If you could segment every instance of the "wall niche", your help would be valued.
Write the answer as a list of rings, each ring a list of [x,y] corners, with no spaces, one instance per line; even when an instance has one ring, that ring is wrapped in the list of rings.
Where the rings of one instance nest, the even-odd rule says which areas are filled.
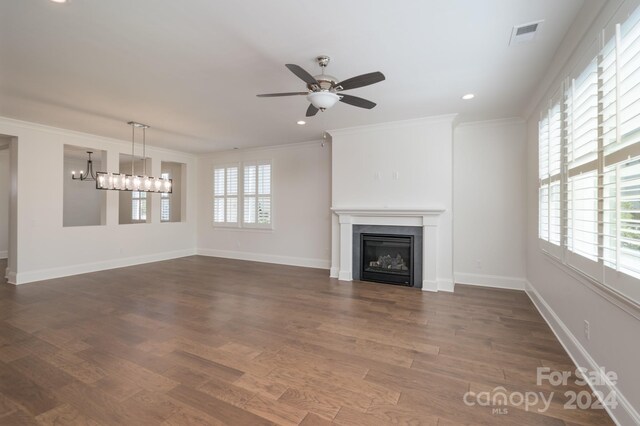
[[[151,223],[152,198],[152,194],[140,191],[119,191],[119,224],[132,224]],[[148,176],[153,176],[151,168],[152,163],[151,158],[146,158],[146,169],[145,162],[142,158],[138,158],[132,161],[131,155],[125,154],[120,154],[119,163],[119,171],[128,175],[138,176],[142,176],[145,170]]]
[[[95,182],[89,175],[88,164],[89,156],[88,152],[92,152],[91,157],[93,173],[103,170],[103,162],[106,157],[105,152],[94,148],[69,145],[64,145],[63,204],[63,227],[88,226],[98,226],[106,224],[106,196],[105,191],[97,190]],[[79,180],[81,173],[88,178],[83,180]],[[71,178],[75,175],[76,179]]]
[[[175,162],[161,161],[161,177],[171,179],[172,181],[172,193],[168,194],[160,194],[160,218],[161,222],[182,222],[186,216],[185,212],[186,208],[186,164]]]

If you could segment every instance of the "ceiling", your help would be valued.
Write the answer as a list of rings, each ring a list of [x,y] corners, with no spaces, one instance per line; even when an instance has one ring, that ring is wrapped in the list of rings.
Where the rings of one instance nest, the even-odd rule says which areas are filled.
[[[70,0],[64,5],[45,0],[0,1],[0,115],[127,140],[131,131],[125,122],[133,120],[149,124],[148,144],[192,152],[205,152],[231,148],[280,144],[319,139],[323,130],[457,112],[462,122],[520,115],[578,11],[587,0],[409,0],[398,1],[368,0],[276,0],[219,1],[205,0]],[[284,63],[295,63],[317,75],[314,57],[324,53],[332,58],[326,72],[342,79],[377,70],[387,75],[385,82],[347,92],[379,103],[372,111],[340,103],[299,126],[308,105],[305,97],[257,98],[258,93],[304,90],[304,83],[285,68]],[[512,26],[545,19],[535,42],[508,47]],[[468,91],[477,94],[473,101],[460,100]]]

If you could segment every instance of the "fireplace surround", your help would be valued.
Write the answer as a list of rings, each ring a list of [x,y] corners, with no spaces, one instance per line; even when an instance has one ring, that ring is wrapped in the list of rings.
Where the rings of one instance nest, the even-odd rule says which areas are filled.
[[[358,268],[354,268],[354,245],[359,247],[359,240],[353,240],[354,227],[358,225],[371,225],[397,227],[416,227],[422,230],[421,258],[422,262],[420,280],[417,276],[418,268],[415,268],[414,285],[421,282],[423,291],[436,291],[440,290],[453,291],[453,282],[448,277],[449,273],[450,251],[443,252],[439,251],[440,220],[445,210],[441,208],[421,209],[353,208],[343,208],[333,207],[332,210],[336,217],[333,242],[331,276],[344,281],[351,281],[359,278]],[[444,270],[439,266],[444,264]]]

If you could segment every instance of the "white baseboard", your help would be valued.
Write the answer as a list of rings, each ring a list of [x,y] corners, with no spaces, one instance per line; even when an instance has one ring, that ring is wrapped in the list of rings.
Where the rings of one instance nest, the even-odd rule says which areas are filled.
[[[422,283],[422,291],[437,292],[438,290],[438,282],[435,280],[423,280]]]
[[[569,329],[535,289],[530,282],[526,281],[525,290],[527,294],[573,361],[576,366],[587,368],[590,371],[600,371],[599,365],[591,356]],[[592,390],[600,392],[605,396],[612,392],[616,395],[616,400],[618,404],[617,408],[613,409],[606,407],[607,411],[616,424],[621,425],[640,425],[640,415],[613,383],[604,375],[600,375],[600,381],[601,385],[591,385]]]
[[[5,271],[5,278],[9,284],[11,284],[15,285],[16,283],[16,273],[10,270],[8,266]]]
[[[478,274],[462,273],[454,272],[455,283],[459,284],[474,285],[480,286],[506,289],[525,290],[525,285],[526,281],[524,278],[501,276]]]
[[[330,260],[283,256],[259,253],[225,250],[202,248],[197,248],[197,255],[215,257],[260,262],[313,268],[324,269],[330,269]]]
[[[454,292],[455,282],[454,280],[448,279],[438,279],[437,283],[437,287],[438,291],[450,292]]]
[[[129,266],[160,261],[189,256],[197,254],[194,249],[186,249],[141,256],[124,258],[105,261],[81,264],[55,268],[23,272],[19,272],[13,276],[14,280],[8,279],[11,284],[22,284],[39,281],[105,270]]]
[[[339,274],[339,268],[337,267],[331,267],[330,270],[330,278],[338,278]]]
[[[338,279],[341,281],[352,281],[353,279],[353,277],[352,272],[348,271],[339,271],[338,274]]]
[[[0,259],[7,259],[8,257],[8,251],[4,250],[6,251],[0,251]]]

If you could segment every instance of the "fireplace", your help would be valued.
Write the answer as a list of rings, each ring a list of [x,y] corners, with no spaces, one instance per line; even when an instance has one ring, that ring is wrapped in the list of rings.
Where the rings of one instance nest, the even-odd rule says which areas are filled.
[[[413,286],[414,282],[414,235],[394,235],[361,233],[360,280],[409,286]]]

